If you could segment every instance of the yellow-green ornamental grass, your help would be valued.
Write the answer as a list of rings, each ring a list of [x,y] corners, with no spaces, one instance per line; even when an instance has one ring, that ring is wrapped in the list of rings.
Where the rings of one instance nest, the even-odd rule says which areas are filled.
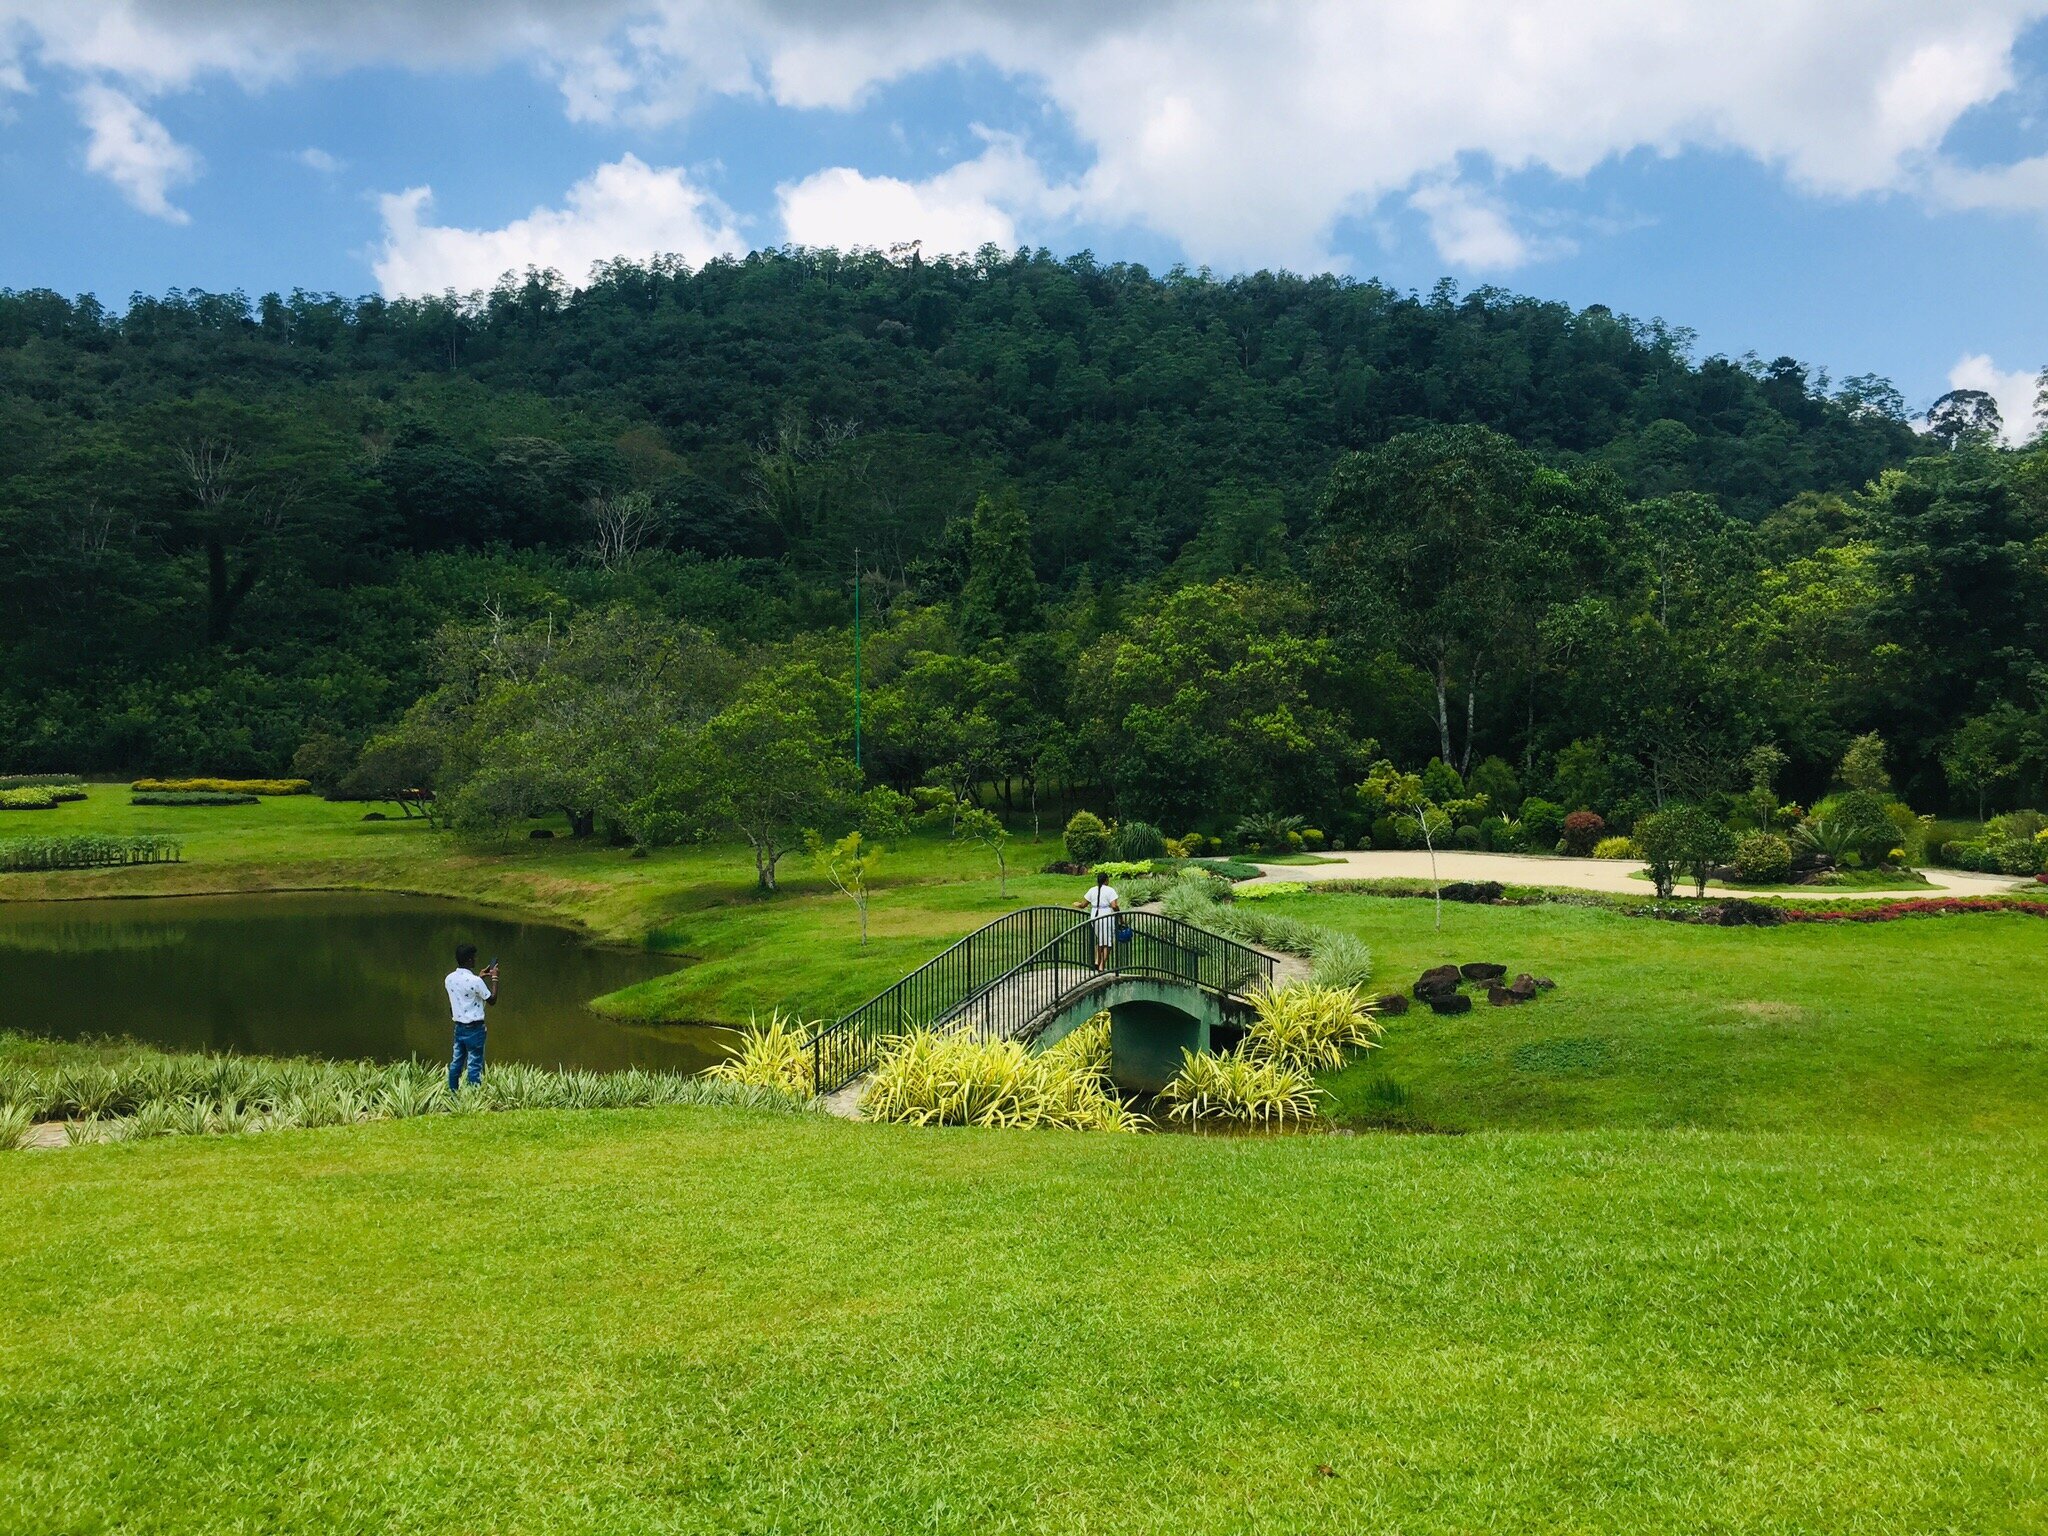
[[[732,1056],[708,1069],[706,1075],[730,1083],[772,1089],[808,1097],[816,1093],[813,1058],[806,1045],[817,1025],[774,1009],[765,1022],[753,1018],[740,1034],[739,1045]]]
[[[1218,1121],[1257,1126],[1306,1121],[1317,1117],[1324,1094],[1314,1075],[1343,1067],[1354,1052],[1374,1047],[1384,1030],[1357,986],[1324,986],[1311,982],[1258,990],[1251,998],[1253,1016],[1242,1044],[1232,1053],[1208,1056],[1184,1051],[1182,1069],[1159,1094],[1170,1118],[1181,1122]]]
[[[1102,1012],[1035,1057],[1016,1041],[989,1041],[919,1030],[887,1043],[860,1106],[869,1119],[923,1125],[957,1125],[1138,1131],[1145,1123],[1113,1093],[1109,1080],[1110,1020]]]

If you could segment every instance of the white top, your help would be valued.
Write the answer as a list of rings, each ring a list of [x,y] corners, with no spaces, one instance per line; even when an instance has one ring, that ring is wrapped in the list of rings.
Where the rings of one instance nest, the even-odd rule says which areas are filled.
[[[1098,919],[1111,914],[1120,897],[1114,886],[1100,885],[1090,889],[1085,899],[1090,915]]]
[[[457,1024],[471,1024],[483,1022],[490,993],[490,986],[482,977],[466,968],[459,967],[445,977],[445,985],[449,998],[453,1020]]]

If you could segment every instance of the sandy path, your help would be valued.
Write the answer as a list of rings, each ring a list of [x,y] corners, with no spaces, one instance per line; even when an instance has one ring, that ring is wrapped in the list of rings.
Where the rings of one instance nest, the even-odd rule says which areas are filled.
[[[1648,882],[1630,877],[1646,867],[1638,861],[1581,859],[1540,855],[1514,855],[1448,851],[1436,854],[1438,874],[1443,881],[1496,881],[1506,884],[1559,887],[1643,896],[1654,894]],[[1431,877],[1430,856],[1423,850],[1377,850],[1324,855],[1339,862],[1313,865],[1262,865],[1261,881],[1277,882]],[[1793,893],[1804,899],[1855,899],[1941,895],[1982,895],[2013,891],[2028,881],[1928,867],[1921,872],[1933,887],[1840,890],[1818,887]],[[1737,891],[1710,884],[1708,894],[1747,896],[1775,894]],[[1680,892],[1690,894],[1690,884],[1681,883]]]

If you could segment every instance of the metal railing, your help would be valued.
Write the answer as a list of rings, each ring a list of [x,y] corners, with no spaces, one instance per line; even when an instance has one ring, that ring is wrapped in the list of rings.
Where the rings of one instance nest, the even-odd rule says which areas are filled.
[[[977,1038],[1029,1038],[1060,1006],[1113,976],[1138,976],[1179,982],[1225,996],[1239,995],[1255,982],[1274,978],[1274,958],[1238,942],[1159,913],[1142,911],[1119,915],[1118,938],[1105,971],[1096,972],[1093,920],[1068,908],[1030,907],[1006,915],[963,939],[880,994],[814,1034],[809,1042],[816,1091],[833,1092],[872,1068],[883,1040],[918,1029],[971,1034]]]

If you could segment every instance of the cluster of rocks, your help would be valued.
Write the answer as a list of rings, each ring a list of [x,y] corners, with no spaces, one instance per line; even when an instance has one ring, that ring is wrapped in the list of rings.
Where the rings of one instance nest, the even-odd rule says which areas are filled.
[[[1412,997],[1441,1016],[1469,1012],[1475,1003],[1472,996],[1461,989],[1468,983],[1484,989],[1488,1002],[1494,1006],[1512,1006],[1528,1001],[1556,984],[1549,978],[1520,972],[1510,983],[1505,966],[1486,962],[1472,962],[1461,965],[1449,964],[1426,970],[1412,987]],[[1409,998],[1396,993],[1378,999],[1378,1010],[1384,1014],[1400,1015],[1408,1010]]]

